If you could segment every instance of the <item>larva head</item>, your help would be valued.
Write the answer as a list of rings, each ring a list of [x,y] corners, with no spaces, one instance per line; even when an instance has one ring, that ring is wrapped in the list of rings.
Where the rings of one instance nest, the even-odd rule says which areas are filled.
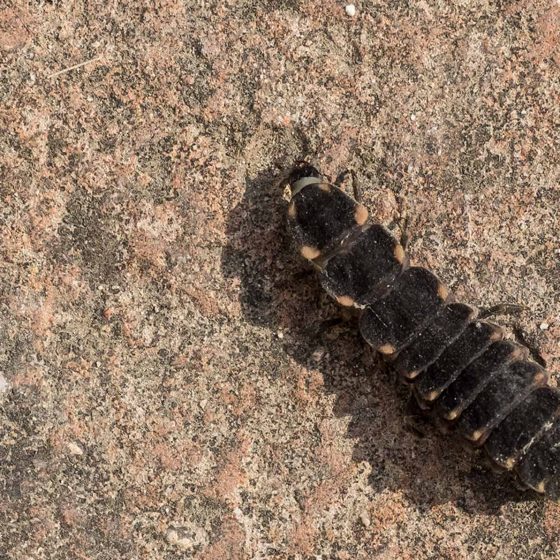
[[[316,168],[302,161],[292,171],[288,180],[291,191],[291,199],[288,209],[289,224],[296,242],[302,255],[309,260],[315,260],[338,243],[354,229],[363,225],[367,218],[367,210],[337,187],[328,183]]]
[[[304,161],[298,162],[289,175],[288,182],[291,192],[291,196],[293,197],[307,184],[317,184],[321,182],[321,173],[316,168]]]

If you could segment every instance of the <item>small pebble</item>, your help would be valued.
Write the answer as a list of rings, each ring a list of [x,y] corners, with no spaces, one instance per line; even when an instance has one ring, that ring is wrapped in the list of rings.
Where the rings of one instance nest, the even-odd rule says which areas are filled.
[[[3,393],[8,391],[9,387],[9,385],[6,379],[2,373],[0,373],[0,393]]]
[[[312,356],[312,360],[317,363],[318,362],[320,362],[325,355],[325,351],[326,352],[324,348],[320,347],[313,352]]]
[[[175,529],[171,529],[167,531],[166,538],[169,544],[176,546],[182,549],[186,549],[193,548],[194,544],[191,538],[187,536],[182,534],[182,532]]]
[[[356,12],[356,8],[354,4],[349,4],[345,6],[345,11],[348,16],[353,17],[355,16]]]
[[[79,445],[74,442],[67,442],[67,447],[69,451],[72,455],[81,456],[83,455],[83,450]]]
[[[360,515],[360,519],[364,527],[369,527],[370,523],[371,525],[371,521],[368,510],[367,512],[365,509]]]
[[[543,331],[548,329],[549,328],[549,324],[546,322],[542,322],[540,325],[540,329],[543,330]]]

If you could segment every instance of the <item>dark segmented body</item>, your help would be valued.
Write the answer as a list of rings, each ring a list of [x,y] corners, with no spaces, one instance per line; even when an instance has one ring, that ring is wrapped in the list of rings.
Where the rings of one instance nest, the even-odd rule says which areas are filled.
[[[302,255],[313,263],[319,272],[323,286],[341,305],[361,308],[360,331],[365,340],[388,361],[411,386],[419,405],[433,414],[451,431],[482,448],[499,467],[513,472],[524,485],[556,500],[560,500],[560,391],[547,385],[547,375],[541,366],[529,360],[527,348],[503,339],[503,332],[497,325],[476,319],[477,309],[454,301],[445,287],[430,271],[419,267],[409,267],[404,249],[382,225],[369,223],[366,209],[338,187],[325,183],[316,169],[307,165],[293,172],[289,182],[293,192],[288,211],[290,228]]]

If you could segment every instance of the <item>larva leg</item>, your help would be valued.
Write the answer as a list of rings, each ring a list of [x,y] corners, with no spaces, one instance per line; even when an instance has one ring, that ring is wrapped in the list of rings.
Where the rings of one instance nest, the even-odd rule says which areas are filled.
[[[402,247],[406,250],[409,240],[408,230],[409,224],[409,218],[408,213],[406,209],[406,201],[405,197],[401,195],[397,195],[397,198],[399,210],[399,216],[397,220],[396,219],[397,226],[400,232],[400,243]]]
[[[522,311],[527,309],[526,307],[518,304],[512,304],[503,303],[488,307],[484,307],[480,308],[479,313],[479,319],[486,319],[498,315],[511,315],[518,316]]]
[[[428,434],[426,418],[427,419],[425,411],[420,406],[412,393],[411,392],[405,408],[404,419],[405,429],[420,438],[424,437]]]
[[[545,368],[547,367],[546,361],[542,356],[538,348],[529,341],[526,336],[522,329],[517,325],[512,327],[513,333],[517,341],[521,344],[527,347],[530,353],[532,358],[540,365]]]
[[[337,177],[333,184],[339,188],[344,189],[344,183],[349,175],[351,176],[352,180],[352,187],[354,198],[358,203],[362,203],[363,198],[362,193],[356,174],[353,170],[343,170]]]

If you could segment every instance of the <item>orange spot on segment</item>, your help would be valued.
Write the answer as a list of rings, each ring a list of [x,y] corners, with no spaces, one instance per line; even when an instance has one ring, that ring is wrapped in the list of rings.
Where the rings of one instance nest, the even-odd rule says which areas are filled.
[[[378,352],[385,355],[389,355],[394,353],[395,352],[395,348],[392,344],[387,343],[378,348]]]
[[[351,297],[347,296],[340,296],[336,298],[338,303],[344,306],[345,306],[349,307],[354,305],[356,303],[355,302]]]
[[[491,341],[495,341],[500,340],[503,338],[503,331],[501,328],[497,327],[491,334],[489,338]]]
[[[475,430],[473,433],[468,436],[469,439],[475,443],[480,440],[483,434],[483,431],[481,430]]]
[[[429,393],[428,394],[425,398],[428,401],[433,401],[439,396],[439,392],[437,391],[433,391]]]
[[[291,202],[289,205],[288,210],[288,214],[290,218],[295,218],[296,214],[296,211],[295,202]]]
[[[309,246],[305,245],[301,248],[300,252],[303,257],[307,259],[312,260],[316,258],[320,255],[320,253],[319,249]]]
[[[331,190],[331,186],[327,183],[320,183],[319,186],[320,189],[325,192],[330,192]]]
[[[439,297],[444,301],[447,300],[448,296],[449,296],[449,292],[446,286],[442,284],[439,284],[438,289],[438,293]]]
[[[354,215],[356,223],[361,226],[362,225],[367,221],[368,217],[368,211],[366,207],[360,204],[361,205],[358,205],[355,211]]]
[[[548,375],[544,372],[537,372],[534,377],[533,381],[535,385],[540,385],[545,384],[548,380]]]
[[[405,259],[405,253],[404,249],[401,244],[397,244],[395,247],[394,252],[394,256],[397,261],[401,264],[403,264]]]
[[[445,415],[446,419],[451,420],[453,420],[458,417],[460,413],[459,409],[454,409]]]

